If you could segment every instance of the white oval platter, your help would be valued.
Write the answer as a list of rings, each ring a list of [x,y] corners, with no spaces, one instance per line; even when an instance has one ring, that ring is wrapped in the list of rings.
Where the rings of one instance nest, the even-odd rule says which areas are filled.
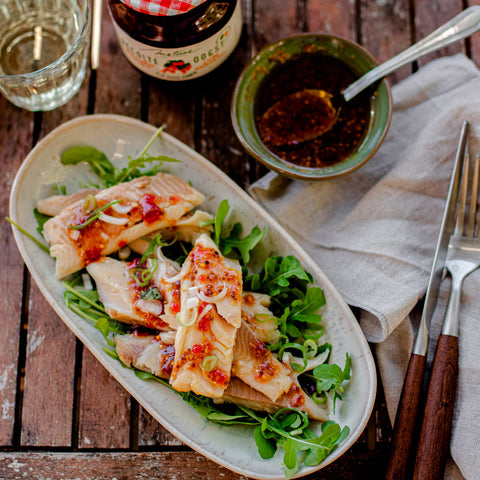
[[[342,426],[349,425],[350,433],[343,443],[317,467],[303,467],[296,476],[309,474],[333,462],[349,449],[362,432],[371,414],[376,394],[376,378],[374,362],[368,345],[357,321],[345,301],[322,271],[282,227],[243,190],[208,160],[169,134],[163,132],[148,151],[152,155],[166,155],[178,159],[182,163],[165,163],[161,170],[176,174],[206,195],[206,203],[202,208],[213,213],[222,199],[228,199],[231,206],[231,222],[241,221],[246,233],[256,225],[268,228],[262,247],[256,249],[256,262],[259,266],[269,256],[294,254],[313,276],[315,284],[323,288],[327,300],[322,312],[326,340],[333,345],[332,361],[344,365],[346,351],[352,356],[352,378],[346,389],[343,401],[338,403],[333,419]],[[271,460],[263,460],[258,454],[251,428],[241,426],[220,426],[204,419],[169,388],[156,382],[142,380],[104,352],[105,342],[99,330],[64,306],[62,283],[55,278],[55,262],[25,235],[13,228],[15,239],[22,256],[34,280],[47,300],[64,322],[115,378],[155,419],[180,440],[208,458],[239,474],[258,479],[279,480],[285,478],[281,464],[283,453],[279,451]],[[60,154],[69,147],[83,145],[92,146],[103,152],[119,167],[125,166],[129,155],[136,159],[157,128],[137,120],[123,116],[102,114],[79,117],[61,125],[39,142],[26,158],[16,176],[10,195],[10,218],[29,232],[36,232],[37,223],[33,211],[37,201],[55,193],[55,186],[65,185],[69,193],[78,190],[82,182],[95,179],[86,165],[64,166],[60,164]]]

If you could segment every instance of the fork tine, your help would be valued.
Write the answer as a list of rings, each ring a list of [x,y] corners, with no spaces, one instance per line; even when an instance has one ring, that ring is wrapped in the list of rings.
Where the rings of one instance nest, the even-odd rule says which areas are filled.
[[[456,220],[456,224],[455,228],[454,235],[460,237],[463,235],[464,225],[464,221],[466,202],[468,186],[469,166],[469,161],[470,157],[468,151],[465,155],[463,170],[461,190],[460,195],[460,200]]]
[[[478,154],[475,159],[475,164],[473,173],[472,188],[470,202],[468,223],[466,232],[466,236],[473,238],[475,233],[475,224],[477,208],[477,203],[479,172],[480,160]]]

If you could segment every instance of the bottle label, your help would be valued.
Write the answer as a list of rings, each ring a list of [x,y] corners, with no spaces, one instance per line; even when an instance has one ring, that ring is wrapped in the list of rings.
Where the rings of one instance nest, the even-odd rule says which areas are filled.
[[[179,48],[160,48],[147,45],[136,40],[131,37],[113,21],[114,28],[123,53],[132,64],[144,73],[157,78],[170,81],[180,81],[202,76],[208,73],[220,65],[234,50],[240,38],[242,27],[241,2],[238,1],[231,18],[223,28],[211,37],[199,43]]]

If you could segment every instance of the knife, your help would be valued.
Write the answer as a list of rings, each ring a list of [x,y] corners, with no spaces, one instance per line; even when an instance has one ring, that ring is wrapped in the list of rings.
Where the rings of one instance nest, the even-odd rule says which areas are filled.
[[[419,328],[408,366],[398,407],[394,426],[391,451],[386,474],[386,480],[403,480],[409,477],[410,470],[413,466],[413,454],[418,433],[419,409],[422,396],[422,391],[429,337],[428,333],[438,297],[439,290],[445,267],[449,239],[455,225],[455,214],[466,147],[466,141],[469,126],[468,122],[464,122],[460,136],[439,234],[426,294]]]

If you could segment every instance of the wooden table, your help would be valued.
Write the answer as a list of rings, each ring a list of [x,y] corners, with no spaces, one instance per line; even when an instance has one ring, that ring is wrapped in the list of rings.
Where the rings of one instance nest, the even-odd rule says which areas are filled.
[[[57,317],[31,280],[16,248],[9,224],[4,219],[0,224],[0,262],[3,266],[0,283],[3,298],[0,305],[0,479],[183,479],[236,479],[245,478],[218,466],[180,443],[151,418],[109,375]],[[360,42],[380,61],[386,60],[425,35],[472,3],[466,0],[276,0],[244,0],[244,31],[239,45],[231,57],[208,77],[188,83],[165,83],[142,75],[127,62],[121,53],[105,4],[102,26],[101,64],[97,72],[90,72],[79,93],[67,105],[52,112],[35,114],[18,109],[0,97],[0,161],[2,166],[0,204],[2,218],[8,215],[8,196],[15,174],[23,159],[36,142],[66,120],[90,113],[116,113],[138,118],[157,126],[166,123],[168,131],[209,159],[245,188],[267,171],[247,155],[235,137],[230,120],[230,101],[235,81],[252,52],[275,40],[301,31],[324,31]],[[375,411],[362,437],[340,460],[310,478],[383,479],[391,431],[380,383]],[[438,52],[436,56],[465,52],[478,64],[480,60],[480,36]],[[397,71],[390,79],[394,83],[409,75],[416,65]],[[429,56],[417,63],[421,65],[434,57]]]

